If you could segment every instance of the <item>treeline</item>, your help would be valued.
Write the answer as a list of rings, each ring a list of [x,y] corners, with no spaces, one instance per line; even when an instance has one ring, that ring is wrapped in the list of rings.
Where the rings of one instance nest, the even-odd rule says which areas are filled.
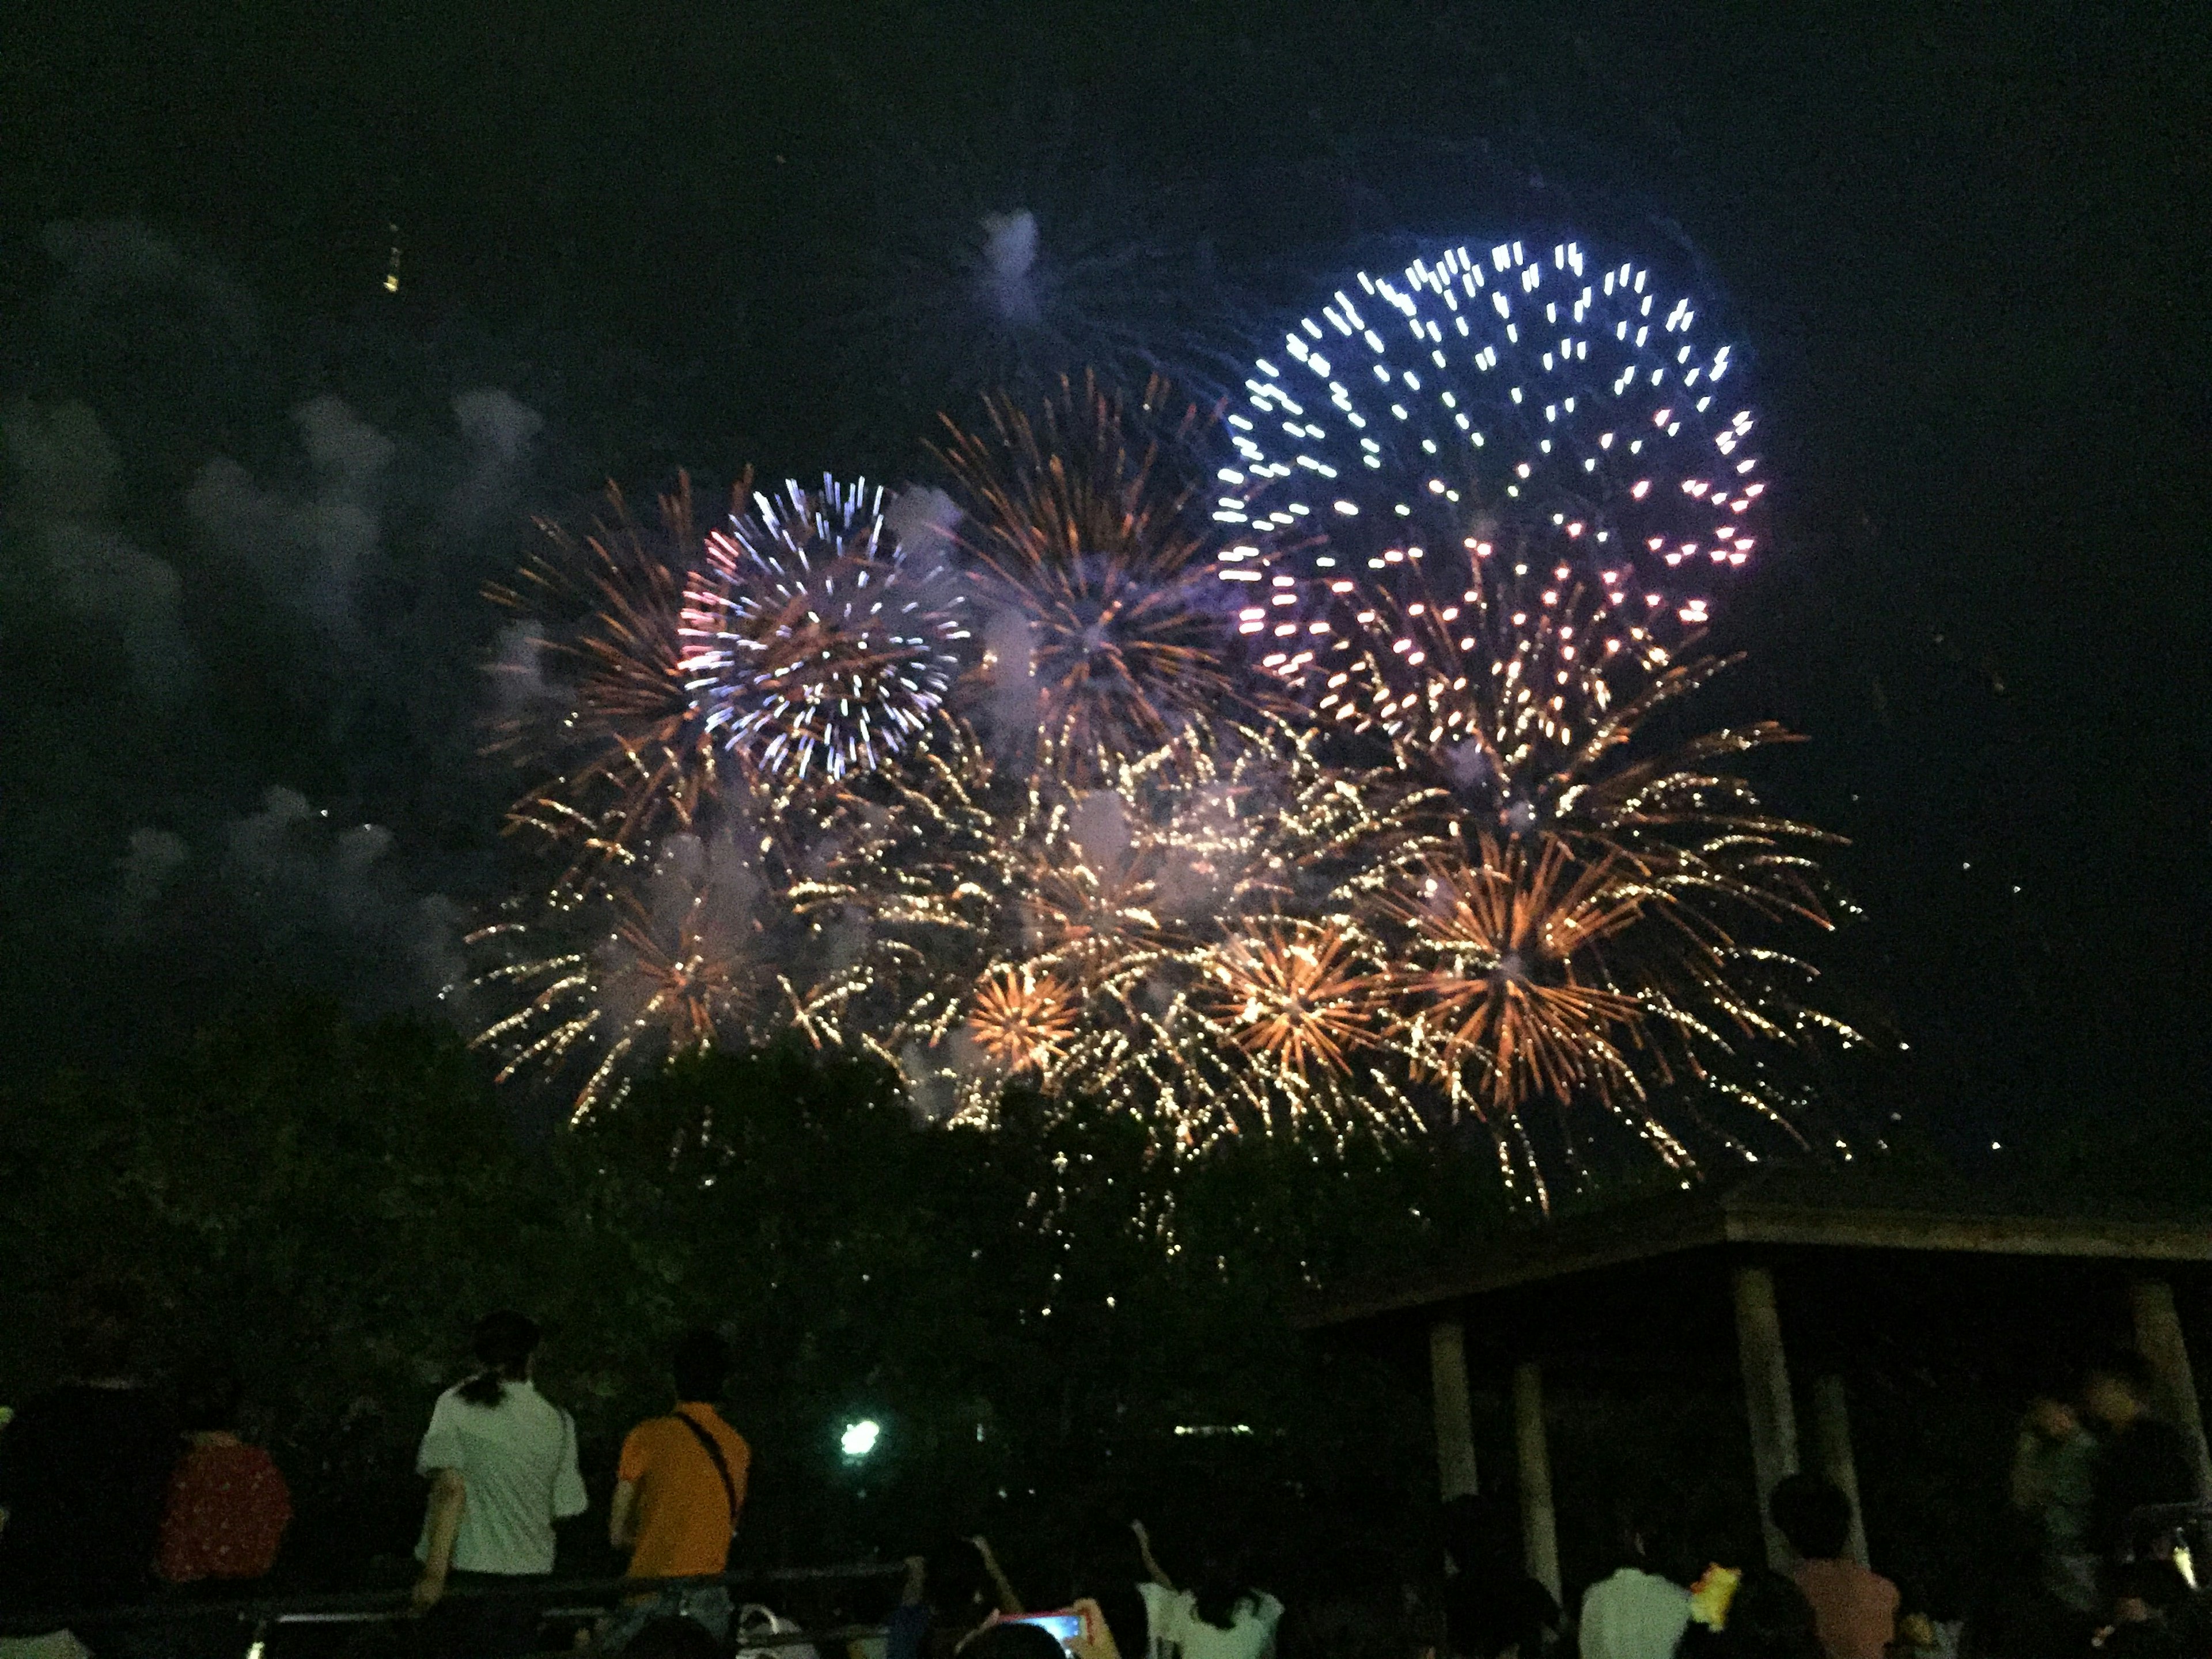
[[[666,1342],[692,1322],[720,1328],[741,1357],[729,1411],[757,1447],[757,1486],[741,1552],[763,1565],[920,1547],[962,1529],[988,1528],[1039,1562],[1104,1512],[1243,1528],[1285,1560],[1367,1553],[1383,1578],[1420,1528],[1432,1484],[1424,1374],[1417,1356],[1307,1340],[1286,1315],[1310,1284],[1407,1262],[1504,1222],[1489,1146],[1256,1143],[1178,1163],[1124,1119],[1047,1116],[1015,1101],[997,1130],[951,1131],[919,1125],[884,1068],[796,1049],[708,1056],[678,1065],[604,1120],[576,1129],[530,1130],[447,1029],[422,1024],[356,1024],[327,1010],[291,1007],[230,1023],[136,1077],[64,1075],[0,1099],[0,1253],[21,1316],[0,1321],[0,1401],[19,1401],[59,1372],[55,1297],[86,1268],[127,1271],[150,1292],[149,1370],[216,1350],[243,1369],[252,1431],[272,1446],[301,1498],[285,1575],[297,1583],[354,1583],[411,1547],[422,1500],[412,1453],[434,1394],[462,1372],[468,1323],[492,1305],[524,1307],[547,1327],[543,1386],[577,1414],[587,1472],[602,1505],[622,1431],[664,1405]],[[839,1430],[864,1417],[884,1425],[879,1450],[862,1463],[842,1459]],[[564,1564],[601,1565],[596,1516],[564,1541]]]

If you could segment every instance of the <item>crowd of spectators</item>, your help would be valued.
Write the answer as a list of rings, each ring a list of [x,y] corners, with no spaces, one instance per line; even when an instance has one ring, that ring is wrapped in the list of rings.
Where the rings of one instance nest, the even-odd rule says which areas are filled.
[[[1623,1506],[1611,1565],[1567,1613],[1521,1562],[1515,1511],[1491,1498],[1462,1497],[1445,1505],[1440,1630],[1429,1659],[2212,1659],[2212,1612],[2196,1590],[2187,1504],[2199,1496],[2188,1443],[2152,1412],[2150,1377],[2132,1354],[2093,1364],[2077,1387],[2039,1394],[2023,1419],[2008,1491],[2018,1531],[2012,1567],[1967,1620],[1933,1620],[1863,1560],[1851,1499],[1823,1479],[1796,1474],[1771,1492],[1767,1516],[1795,1556],[1793,1569],[1682,1560],[1661,1507]],[[100,1283],[77,1296],[64,1335],[73,1378],[28,1403],[0,1433],[0,1610],[159,1607],[164,1617],[0,1638],[0,1659],[207,1659],[239,1651],[237,1621],[194,1608],[248,1589],[272,1570],[291,1517],[290,1493],[274,1459],[240,1435],[240,1379],[211,1357],[185,1365],[170,1390],[151,1388],[134,1366],[138,1307],[126,1286]],[[471,1374],[435,1399],[415,1461],[428,1489],[406,1610],[425,1659],[516,1659],[545,1640],[539,1614],[556,1563],[556,1523],[588,1510],[574,1419],[534,1386],[539,1329],[523,1314],[500,1310],[477,1322]],[[846,1659],[1269,1659],[1285,1613],[1225,1537],[1203,1540],[1172,1576],[1142,1522],[1100,1524],[1043,1613],[1031,1611],[983,1537],[908,1563],[897,1599]],[[635,1425],[623,1441],[606,1515],[607,1536],[638,1586],[574,1638],[579,1651],[639,1659],[766,1659],[783,1626],[760,1607],[736,1608],[723,1582],[746,1501],[752,1449],[718,1411],[732,1360],[720,1338],[702,1329],[684,1334],[670,1355],[668,1410]]]

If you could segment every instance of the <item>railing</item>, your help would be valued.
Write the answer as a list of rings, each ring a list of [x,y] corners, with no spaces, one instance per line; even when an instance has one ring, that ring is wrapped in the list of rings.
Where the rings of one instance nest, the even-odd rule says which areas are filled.
[[[271,1638],[283,1626],[398,1623],[418,1617],[405,1591],[380,1591],[282,1598],[243,1598],[231,1601],[148,1602],[120,1607],[24,1613],[0,1613],[0,1635],[35,1635],[60,1630],[109,1632],[119,1627],[190,1623],[202,1627],[229,1617],[240,1626],[240,1652],[249,1659],[263,1659]],[[793,1584],[897,1577],[906,1571],[902,1565],[871,1562],[834,1566],[726,1572],[720,1575],[652,1578],[617,1577],[563,1581],[526,1580],[510,1586],[477,1582],[448,1589],[440,1604],[535,1600],[539,1620],[584,1619],[606,1612],[616,1602],[645,1593],[678,1589],[766,1589]],[[850,1625],[817,1631],[744,1635],[741,1642],[747,1650],[838,1644],[885,1634],[882,1625]]]

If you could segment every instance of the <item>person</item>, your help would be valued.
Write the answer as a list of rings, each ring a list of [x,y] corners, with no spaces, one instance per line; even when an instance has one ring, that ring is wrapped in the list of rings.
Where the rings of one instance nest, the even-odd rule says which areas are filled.
[[[139,1601],[150,1589],[165,1486],[177,1452],[176,1422],[157,1393],[139,1381],[133,1365],[143,1297],[130,1281],[89,1276],[71,1288],[62,1334],[71,1378],[27,1402],[0,1437],[0,1607],[21,1610],[97,1608]]]
[[[900,1605],[891,1616],[887,1639],[887,1659],[920,1659],[957,1653],[1000,1616],[1021,1614],[1024,1606],[1000,1565],[987,1537],[961,1535],[928,1557],[908,1557],[906,1580]]]
[[[2129,1535],[2129,1519],[2139,1508],[2191,1501],[2198,1496],[2193,1467],[2180,1433],[2150,1413],[2152,1376],[2141,1357],[2128,1350],[2108,1354],[2090,1367],[2083,1386],[2083,1404],[2100,1431],[2100,1444],[2094,1468],[2087,1542],[2108,1566],[2116,1566],[2136,1541]]]
[[[1583,1659],[1672,1659],[1690,1620],[1690,1594],[1686,1588],[1649,1570],[1652,1550],[1659,1540],[1656,1516],[1638,1506],[1623,1507],[1618,1521],[1616,1565],[1610,1576],[1588,1588],[1582,1599],[1577,1648]]]
[[[268,1451],[242,1441],[235,1430],[242,1385],[228,1366],[204,1362],[186,1376],[179,1392],[185,1449],[169,1476],[155,1560],[157,1577],[172,1586],[214,1582],[226,1586],[264,1577],[272,1568],[293,1513],[289,1487]]]
[[[2110,1624],[2095,1644],[2101,1653],[2115,1659],[2184,1659],[2184,1630],[2177,1628],[2191,1600],[2191,1586],[2177,1567],[2169,1560],[2147,1559],[2129,1563],[2116,1572]]]
[[[1115,1654],[1130,1659],[1145,1659],[1149,1647],[1148,1615],[1139,1583],[1148,1579],[1132,1530],[1125,1525],[1102,1518],[1086,1528],[1072,1579],[1072,1608],[1096,1608],[1084,1639],[1095,1650],[1110,1644]]]
[[[1538,1659],[1547,1638],[1560,1628],[1561,1611],[1547,1589],[1528,1574],[1514,1546],[1512,1517],[1502,1504],[1488,1496],[1461,1495],[1444,1504],[1444,1541],[1449,1574],[1444,1592],[1447,1647],[1461,1659]]]
[[[898,1601],[886,1617],[885,1659],[926,1659],[933,1620],[927,1591],[927,1557],[916,1553],[904,1559],[905,1573]]]
[[[1266,1659],[1273,1653],[1276,1632],[1285,1609],[1279,1600],[1252,1585],[1238,1562],[1215,1550],[1202,1557],[1200,1574],[1188,1589],[1179,1589],[1160,1567],[1142,1522],[1132,1523],[1146,1580],[1138,1587],[1145,1602],[1149,1659]]]
[[[1839,1488],[1816,1476],[1798,1473],[1778,1481],[1769,1498],[1769,1516],[1799,1559],[1790,1576],[1813,1611],[1821,1651],[1830,1659],[1881,1659],[1896,1638],[1899,1592],[1894,1583],[1850,1558],[1847,1553],[1853,1516],[1850,1500]]]
[[[2038,1394],[2029,1401],[2022,1423],[2009,1482],[2012,1509],[2027,1530],[2027,1547],[2033,1552],[2036,1595],[2052,1613],[2049,1623],[2074,1627],[2081,1640],[2057,1638],[2069,1649],[2084,1646],[2098,1602],[2096,1555],[2089,1545],[2097,1447],[2073,1406],[2055,1391]]]
[[[751,1455],[748,1443],[723,1420],[713,1402],[720,1396],[731,1363],[726,1347],[716,1334],[702,1329],[687,1332],[675,1345],[670,1363],[675,1396],[673,1413],[647,1419],[629,1431],[622,1449],[609,1518],[611,1546],[629,1554],[626,1576],[639,1579],[724,1574],[745,1498]],[[727,1633],[732,1603],[726,1586],[675,1587],[619,1610],[599,1635],[602,1651],[616,1651],[649,1619],[678,1615],[695,1619],[718,1639]]]
[[[1763,1566],[1727,1575],[1732,1582],[1717,1628],[1702,1623],[1691,1626],[1681,1645],[1682,1659],[1820,1659],[1823,1650],[1814,1607],[1792,1578]]]
[[[472,1347],[480,1370],[439,1397],[417,1454],[416,1470],[433,1485],[416,1555],[422,1566],[411,1600],[420,1613],[438,1609],[447,1650],[474,1659],[507,1659],[529,1652],[537,1630],[537,1609],[529,1601],[507,1597],[466,1601],[440,1609],[449,1589],[467,1584],[489,1589],[550,1577],[556,1560],[553,1521],[581,1514],[586,1506],[572,1419],[538,1395],[530,1377],[541,1334],[532,1321],[510,1310],[486,1315],[473,1329]]]

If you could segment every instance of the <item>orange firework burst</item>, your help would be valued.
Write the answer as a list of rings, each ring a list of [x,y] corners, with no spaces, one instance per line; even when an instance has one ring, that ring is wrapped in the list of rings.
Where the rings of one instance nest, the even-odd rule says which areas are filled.
[[[1159,441],[1133,441],[1129,424],[1159,421],[1170,398],[1165,382],[1153,380],[1133,410],[1086,375],[1079,388],[1066,380],[1034,414],[1000,397],[987,400],[990,431],[971,434],[954,426],[941,453],[969,517],[957,538],[971,558],[994,706],[1006,718],[1030,720],[1075,777],[1097,778],[1181,732],[1203,726],[1243,701],[1225,628],[1212,608],[1217,571],[1205,538],[1188,523],[1197,484],[1170,478]],[[1184,444],[1200,422],[1196,410],[1186,410],[1170,442]]]
[[[1002,965],[989,971],[977,986],[964,1028],[987,1055],[1014,1073],[1048,1073],[1066,1052],[1078,1030],[1079,1012],[1073,991],[1054,975]]]
[[[1564,1105],[1583,1097],[1612,1109],[1644,1091],[1627,1054],[1646,1012],[1636,997],[1616,987],[1601,948],[1641,921],[1651,895],[1613,859],[1583,866],[1556,836],[1498,842],[1484,835],[1478,863],[1438,862],[1429,867],[1419,896],[1395,904],[1414,959],[1426,964],[1401,975],[1418,1000],[1419,1030],[1408,1038],[1431,1070],[1463,1090],[1485,1118],[1510,1118],[1535,1099],[1547,1097]]]
[[[1378,1009],[1377,981],[1352,937],[1341,927],[1283,921],[1255,928],[1250,937],[1233,937],[1212,953],[1205,971],[1218,1022],[1237,1048],[1304,1080],[1311,1071],[1344,1075],[1351,1070],[1348,1054],[1376,1041],[1372,1021]]]
[[[687,571],[698,544],[688,477],[676,493],[660,498],[658,530],[639,526],[617,489],[609,488],[610,516],[580,539],[556,524],[541,520],[550,547],[531,556],[513,583],[490,586],[489,597],[518,617],[523,653],[506,653],[495,667],[510,713],[495,723],[489,749],[559,769],[508,810],[508,828],[536,833],[567,850],[570,862],[557,888],[587,889],[610,866],[633,861],[651,836],[697,828],[723,781],[707,721],[686,684],[682,620]]]

